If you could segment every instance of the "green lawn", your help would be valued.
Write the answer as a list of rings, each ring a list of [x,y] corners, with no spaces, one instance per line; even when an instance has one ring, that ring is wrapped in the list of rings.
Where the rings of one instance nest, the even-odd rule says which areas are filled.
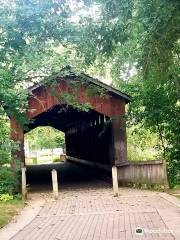
[[[24,204],[23,200],[15,199],[13,200],[12,200],[5,202],[0,202],[0,228],[1,228],[7,224],[18,212],[24,205]]]
[[[168,193],[178,198],[180,198],[180,185],[176,185],[175,188],[171,189],[169,189]]]

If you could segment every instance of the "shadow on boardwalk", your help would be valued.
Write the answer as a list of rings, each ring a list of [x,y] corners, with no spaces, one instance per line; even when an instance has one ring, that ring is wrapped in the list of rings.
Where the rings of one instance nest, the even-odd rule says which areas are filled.
[[[59,175],[59,199],[55,202],[51,197],[50,193],[45,193],[46,200],[41,209],[32,221],[11,238],[13,240],[93,240],[119,240],[146,239],[165,240],[180,239],[180,230],[178,230],[180,225],[180,209],[176,203],[172,203],[167,194],[150,191],[145,191],[127,188],[119,188],[120,193],[119,197],[113,197],[111,184],[104,180],[104,174],[92,169],[86,169],[77,165],[67,163],[56,165]],[[50,188],[51,177],[49,172],[52,167],[43,165],[36,168],[30,167],[28,171],[29,179],[33,192],[38,190],[38,186],[43,187],[47,192],[47,186]],[[138,235],[136,232],[136,228],[142,228],[142,233]],[[38,192],[31,194],[32,196]]]
[[[51,171],[52,169],[56,169],[57,170],[59,186],[60,189],[69,189],[69,187],[73,188],[77,188],[82,187],[86,188],[91,185],[98,186],[100,187],[106,185],[111,185],[111,176],[109,173],[99,170],[92,168],[87,167],[82,165],[78,165],[70,162],[65,162],[63,163],[47,164],[27,166],[27,183],[29,187],[30,192],[45,191],[51,191],[52,189]]]

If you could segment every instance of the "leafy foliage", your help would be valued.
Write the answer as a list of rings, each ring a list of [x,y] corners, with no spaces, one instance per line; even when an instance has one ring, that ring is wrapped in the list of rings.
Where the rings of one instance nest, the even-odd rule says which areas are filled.
[[[140,124],[138,125],[134,125],[129,128],[128,129],[127,133],[128,137],[128,160],[133,161],[144,161],[151,160],[162,159],[162,154],[160,150],[158,135],[150,130],[140,126]]]
[[[82,36],[83,36],[80,46],[81,51],[84,57],[89,59],[88,65],[94,62],[105,62],[111,64],[113,80],[114,85],[134,96],[134,100],[130,108],[130,122],[136,124],[142,124],[142,126],[158,134],[161,148],[164,156],[167,160],[170,187],[179,181],[180,171],[180,151],[179,138],[180,126],[179,122],[180,116],[179,95],[180,97],[179,78],[179,56],[180,44],[179,40],[180,32],[180,2],[175,0],[152,1],[146,0],[140,1],[136,0],[132,1],[115,1],[111,4],[109,0],[102,0],[98,2],[101,15],[95,19],[91,19],[90,23],[86,23]],[[96,4],[92,0],[89,4]],[[88,42],[89,37],[92,41]]]
[[[7,194],[1,194],[0,197],[0,201],[6,202],[10,200],[13,200],[13,195]]]
[[[10,146],[9,142],[8,133],[9,133],[8,129],[10,128],[8,128],[7,119],[5,118],[0,121],[0,166],[1,166],[6,163],[9,163],[10,161],[10,149],[11,151],[9,144]]]
[[[0,180],[1,178],[0,185],[0,194],[11,194],[9,195],[15,194],[13,193],[18,192],[17,191],[18,181],[19,183],[18,175],[15,171],[10,168],[6,167],[1,167],[0,170]]]
[[[0,29],[1,33],[0,38],[0,77],[2,85],[0,91],[0,102],[1,106],[7,106],[6,111],[10,116],[14,114],[23,124],[25,120],[22,115],[26,108],[27,91],[24,90],[29,85],[46,77],[60,69],[70,61],[71,63],[72,55],[75,55],[70,47],[64,49],[65,38],[69,33],[69,28],[68,21],[64,20],[71,16],[71,11],[66,1],[62,5],[55,1],[34,1],[14,0],[12,1],[1,1],[0,16]],[[71,27],[71,35],[73,31]]]
[[[1,116],[0,123],[0,167],[2,167],[6,164],[11,164],[11,151],[17,149],[18,147],[18,143],[16,143],[9,139],[10,132],[9,123],[7,116],[4,114],[2,115],[0,115]],[[1,109],[0,111],[1,113]]]
[[[92,107],[89,101],[88,102],[89,97],[96,96],[103,98],[107,97],[106,96],[106,91],[98,86],[94,85],[88,81],[89,76],[88,76],[78,73],[78,71],[72,72],[72,71],[71,67],[67,67],[63,69],[62,69],[58,75],[58,77],[68,77],[72,75],[75,78],[71,81],[65,83],[67,83],[67,87],[69,90],[65,92],[61,92],[59,95],[56,91],[56,85],[54,80],[52,84],[52,81],[48,82],[49,85],[50,83],[51,89],[51,95],[55,96],[58,100],[60,104],[65,105],[68,107],[70,106],[80,111],[88,112]],[[80,99],[82,94],[82,90],[83,92],[84,98],[87,98],[86,102],[81,103]]]
[[[31,150],[47,149],[51,149],[59,147],[65,148],[65,140],[64,133],[61,132],[51,127],[39,127],[35,129],[26,134],[25,137],[26,141],[28,141],[29,146]]]
[[[73,65],[79,71],[84,70],[92,74],[112,77],[113,85],[133,95],[134,99],[129,108],[128,126],[139,124],[143,128],[159,136],[159,145],[168,163],[169,182],[172,186],[179,181],[180,171],[180,146],[179,142],[180,122],[180,99],[179,59],[180,41],[180,0],[116,0],[112,1],[108,0],[61,1],[45,0],[40,1],[34,0],[22,0],[4,1],[0,0],[0,79],[1,83],[0,96],[1,115],[4,120],[4,107],[9,116],[15,115],[22,125],[27,121],[23,115],[26,109],[27,86],[44,79],[52,85],[53,80],[50,76],[58,73],[64,66]],[[76,107],[84,107],[78,105],[76,96],[67,95],[62,97],[65,102],[73,102]],[[84,106],[85,111],[88,106]]]

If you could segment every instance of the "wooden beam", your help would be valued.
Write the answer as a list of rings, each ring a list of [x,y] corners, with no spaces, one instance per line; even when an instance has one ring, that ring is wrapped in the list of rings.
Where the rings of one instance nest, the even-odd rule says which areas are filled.
[[[112,148],[113,154],[113,164],[117,165],[123,162],[126,162],[127,160],[127,145],[126,128],[125,119],[123,117],[112,119],[112,138],[113,150]]]
[[[123,113],[124,111],[124,107],[125,101],[123,98],[121,99],[117,97],[113,97],[107,93],[106,97],[96,96],[86,96],[86,88],[82,83],[82,86],[80,87],[78,99],[81,104],[88,103],[90,104],[95,111],[103,114],[107,116],[112,117],[115,113],[115,115],[119,115]],[[33,119],[34,118],[38,115],[42,113],[47,111],[53,107],[59,104],[63,104],[58,101],[58,98],[53,95],[51,87],[47,88],[43,87],[45,86],[41,86],[38,88],[33,90],[32,89],[33,95],[29,96],[28,101],[28,108],[27,115],[29,119]],[[68,86],[67,82],[62,80],[61,82],[56,84],[55,90],[58,97],[62,92],[71,93],[75,90],[73,88]],[[112,112],[112,108],[113,106],[113,110]]]
[[[22,195],[23,199],[26,199],[27,198],[27,194],[26,181],[26,168],[24,167],[22,167],[22,177],[21,175],[22,181]]]
[[[58,198],[58,183],[57,172],[54,168],[52,171],[52,179],[53,193],[54,199],[57,200]]]
[[[113,189],[113,193],[114,197],[117,197],[118,195],[118,181],[117,168],[118,167],[114,166],[112,168],[112,175]]]
[[[24,132],[23,128],[17,121],[15,117],[11,117],[10,119],[11,129],[11,139],[17,142],[19,146],[17,150],[16,150],[11,153],[12,155],[12,160],[14,160],[12,164],[14,168],[17,165],[16,161],[20,161],[21,163],[21,167],[24,167],[25,165],[25,161],[24,144]]]

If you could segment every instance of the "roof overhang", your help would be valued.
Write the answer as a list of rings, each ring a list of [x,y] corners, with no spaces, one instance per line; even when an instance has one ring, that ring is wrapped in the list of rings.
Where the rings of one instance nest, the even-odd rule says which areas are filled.
[[[131,100],[131,96],[109,85],[108,85],[101,81],[96,78],[91,77],[85,74],[76,75],[73,73],[69,73],[71,74],[63,76],[56,74],[54,77],[54,78],[57,82],[62,80],[67,81],[78,81],[87,82],[97,86],[103,89],[109,93],[110,95],[115,96],[119,98],[124,99],[126,103],[130,102]],[[29,92],[31,92],[40,87],[45,86],[45,84],[42,80],[41,82],[37,83],[31,87],[28,88]]]

